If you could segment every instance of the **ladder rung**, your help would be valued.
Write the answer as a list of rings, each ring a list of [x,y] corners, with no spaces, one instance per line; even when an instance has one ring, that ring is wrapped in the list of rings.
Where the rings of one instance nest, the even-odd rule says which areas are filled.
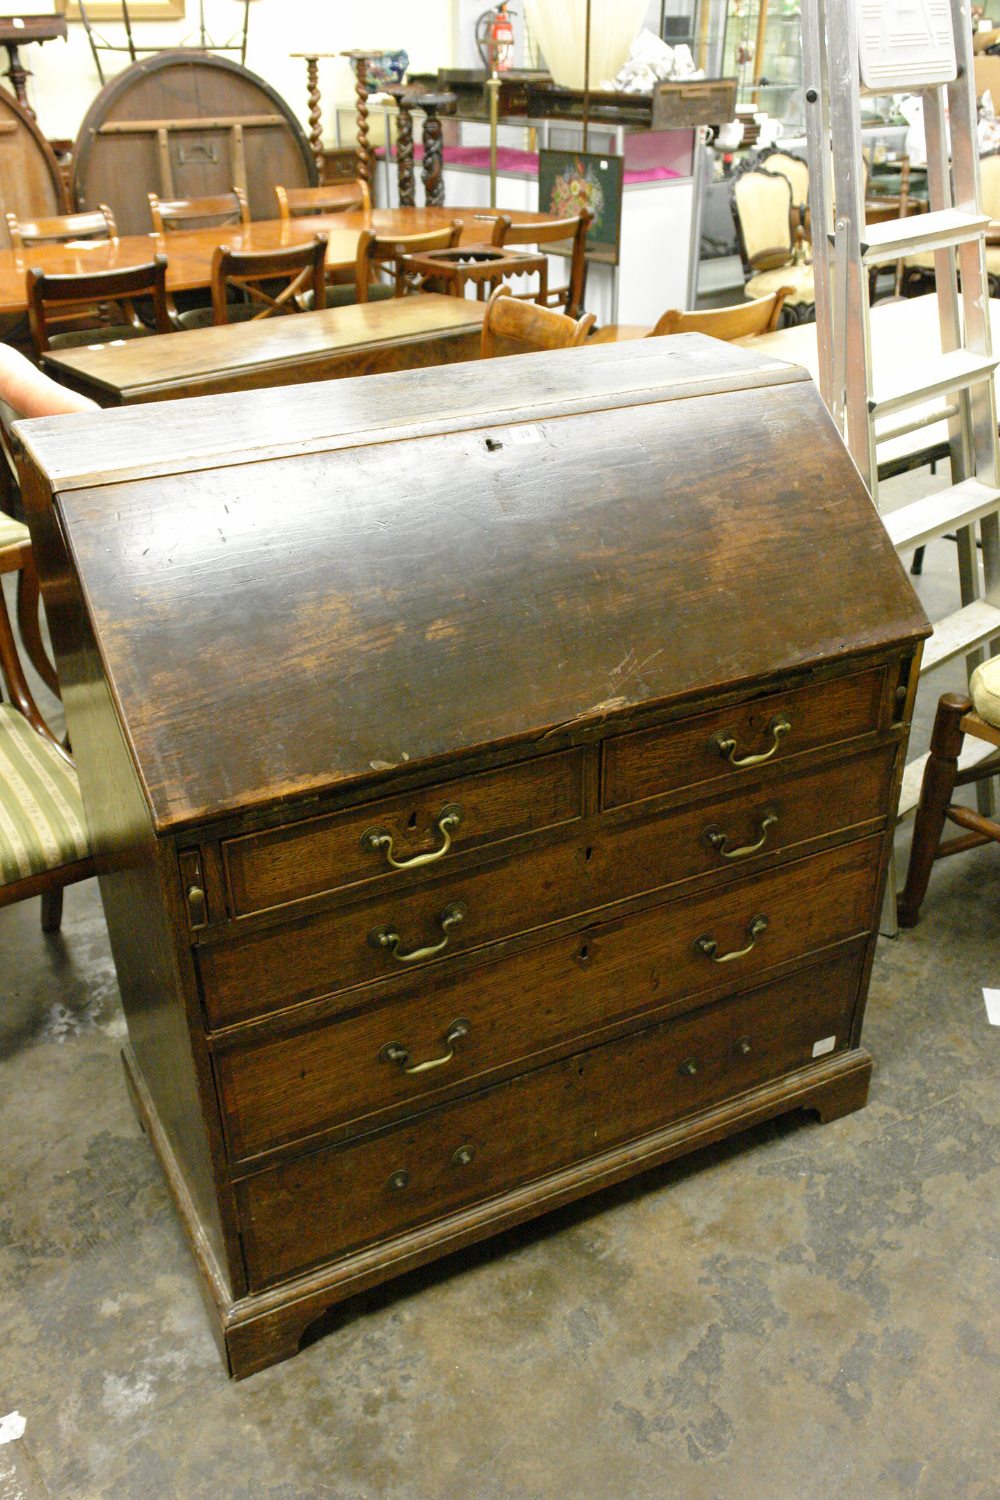
[[[861,252],[865,264],[870,266],[884,264],[918,251],[930,251],[956,246],[978,237],[991,223],[989,216],[973,214],[954,209],[946,209],[865,226],[862,238]]]
[[[990,379],[1000,360],[1000,356],[984,356],[961,349],[943,353],[923,363],[923,379],[918,386],[902,385],[898,376],[877,386],[868,400],[869,412],[878,417],[919,403],[949,391],[961,389]]]
[[[925,647],[921,668],[922,675],[944,662],[969,653],[995,638],[1000,638],[1000,609],[979,598],[934,625],[934,634]]]
[[[918,802],[924,773],[929,754],[925,753],[907,764],[903,775],[897,817],[901,820],[913,812]],[[958,758],[958,767],[960,771],[967,770],[994,752],[991,747],[985,748],[980,742],[967,735]]]
[[[989,487],[974,479],[967,479],[953,486],[924,497],[884,515],[882,519],[894,546],[900,550],[917,547],[952,530],[972,524],[983,516],[1000,509],[1000,490]]]

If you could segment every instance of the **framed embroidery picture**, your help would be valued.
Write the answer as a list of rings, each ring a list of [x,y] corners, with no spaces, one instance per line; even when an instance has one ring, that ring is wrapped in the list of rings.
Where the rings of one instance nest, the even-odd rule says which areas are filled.
[[[619,256],[624,168],[624,158],[620,156],[563,149],[542,149],[539,154],[539,211],[557,217],[566,217],[587,208],[594,216],[587,238],[587,253],[590,260],[617,265]]]

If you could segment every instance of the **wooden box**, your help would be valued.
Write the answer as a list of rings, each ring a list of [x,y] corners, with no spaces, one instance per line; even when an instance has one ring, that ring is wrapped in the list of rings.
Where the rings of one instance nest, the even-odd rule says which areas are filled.
[[[829,1119],[864,1103],[872,1064],[859,1039],[925,617],[812,382],[799,370],[691,335],[468,365],[24,423],[24,481],[128,1025],[127,1075],[189,1234],[231,1373],[242,1376],[295,1351],[306,1328],[333,1303],[404,1270],[750,1124],[801,1106]]]

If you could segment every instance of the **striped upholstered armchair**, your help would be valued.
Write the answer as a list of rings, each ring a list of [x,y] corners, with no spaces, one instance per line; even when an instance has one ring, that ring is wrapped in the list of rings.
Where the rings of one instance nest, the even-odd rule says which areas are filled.
[[[61,919],[64,886],[93,874],[77,777],[69,755],[52,734],[36,706],[20,660],[5,596],[0,588],[0,907],[39,894],[42,898],[42,926],[45,931],[58,931]],[[19,571],[32,563],[26,529],[0,513],[0,572]],[[20,558],[20,569],[10,566]]]

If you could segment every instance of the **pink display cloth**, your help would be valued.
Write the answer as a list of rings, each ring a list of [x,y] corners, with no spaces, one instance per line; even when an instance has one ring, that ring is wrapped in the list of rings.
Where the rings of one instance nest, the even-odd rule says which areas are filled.
[[[497,153],[497,169],[502,174],[538,175],[538,153],[502,146]],[[458,146],[445,146],[443,150],[444,165],[465,166],[471,170],[488,171],[490,166],[490,152],[488,147]],[[624,185],[679,178],[681,173],[667,166],[655,166],[642,168],[625,168]],[[414,156],[417,161],[423,158],[423,146],[415,143]],[[376,156],[384,157],[384,148],[377,148]],[[394,149],[391,156],[395,159]]]

